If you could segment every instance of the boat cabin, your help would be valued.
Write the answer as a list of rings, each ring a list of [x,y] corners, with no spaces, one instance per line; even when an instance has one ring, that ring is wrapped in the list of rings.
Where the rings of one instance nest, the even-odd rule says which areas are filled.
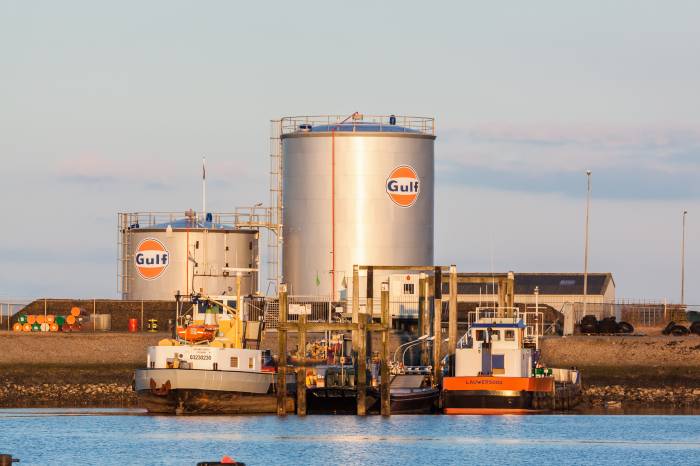
[[[460,377],[491,376],[500,377],[530,377],[532,364],[532,350],[524,347],[525,324],[518,318],[483,318],[471,325],[468,332],[462,340],[466,344],[456,350],[455,361],[455,376]]]

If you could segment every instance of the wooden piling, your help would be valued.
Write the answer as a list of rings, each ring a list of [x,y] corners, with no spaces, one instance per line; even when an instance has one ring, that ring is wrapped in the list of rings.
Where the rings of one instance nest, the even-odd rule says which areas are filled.
[[[498,302],[497,317],[506,317],[505,312],[506,299],[505,298],[505,287],[503,281],[503,277],[498,277],[498,292],[497,296]]]
[[[433,363],[434,375],[433,382],[434,386],[440,385],[442,373],[441,366],[442,356],[441,352],[442,332],[442,326],[441,322],[442,318],[442,271],[440,267],[435,267],[434,294],[434,317],[434,332],[433,334],[435,338],[433,342]]]
[[[306,326],[307,316],[304,314],[300,314],[298,323],[299,327],[298,331],[297,370],[297,415],[306,415],[306,394],[307,390],[306,383],[306,363],[305,359],[306,351]]]
[[[457,274],[456,265],[450,265],[449,312],[449,326],[448,330],[449,336],[448,352],[449,358],[449,364],[448,375],[454,377],[455,357],[458,337],[457,330],[457,311],[458,305],[457,301],[458,289]]]
[[[373,298],[374,300],[373,291],[373,274],[374,268],[371,266],[369,266],[367,272],[367,307],[366,305],[368,323],[373,323]],[[368,331],[365,335],[366,345],[366,355],[371,357],[372,353],[372,333]]]
[[[390,415],[390,386],[388,360],[389,356],[389,352],[388,348],[389,344],[389,286],[387,282],[381,284],[381,323],[386,327],[382,332],[381,357],[381,415]]]
[[[287,360],[286,356],[287,338],[287,331],[278,328],[278,366],[277,389],[277,414],[282,415],[286,415],[286,372]],[[287,322],[288,306],[287,297],[287,284],[281,283],[279,290],[279,323],[283,324]]]
[[[359,305],[360,286],[359,285],[359,266],[354,264],[353,269],[353,288],[352,311],[352,323],[356,324],[358,323]],[[354,352],[356,347],[357,334],[356,330],[351,332],[352,342],[352,346]]]
[[[356,398],[357,400],[357,415],[366,415],[366,386],[367,388],[366,373],[367,368],[366,359],[366,346],[367,324],[367,319],[368,317],[366,313],[360,313],[358,316],[358,335],[356,339],[357,345],[356,349],[357,357],[357,382],[356,380],[357,392]]]
[[[421,335],[433,335],[434,327],[434,323],[433,319],[434,313],[433,309],[434,299],[435,282],[433,276],[426,276],[426,288],[425,307],[424,311],[425,315],[425,332]],[[433,345],[426,353],[425,362],[425,366],[432,364]]]
[[[418,314],[419,318],[418,335],[420,336],[428,334],[428,326],[429,324],[426,313],[426,292],[425,287],[426,277],[424,272],[421,272],[419,276],[418,293]],[[424,357],[425,361],[421,360],[421,365],[427,365],[427,352],[425,352]]]

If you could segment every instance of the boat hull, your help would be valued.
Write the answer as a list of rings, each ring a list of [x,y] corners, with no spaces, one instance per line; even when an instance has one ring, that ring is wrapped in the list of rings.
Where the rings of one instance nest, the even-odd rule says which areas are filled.
[[[318,387],[316,388],[308,389],[306,394],[307,414],[357,414],[357,391],[356,387]],[[368,388],[365,404],[367,411],[371,411],[377,400],[372,396],[372,390]]]
[[[555,386],[553,378],[486,377],[450,377],[443,379],[442,405],[445,414],[515,414],[545,412],[555,409]]]
[[[135,389],[140,400],[149,412],[167,414],[253,414],[277,412],[277,402],[273,384],[275,374],[265,373],[199,370],[165,369],[140,369],[135,371]],[[287,412],[294,412],[294,397],[287,396]]]
[[[436,400],[440,397],[440,392],[438,388],[416,389],[412,390],[408,389],[394,390],[390,390],[390,414],[421,414],[430,413],[435,405]],[[380,413],[381,401],[381,392],[378,390],[373,390],[372,395],[375,400],[373,412]]]

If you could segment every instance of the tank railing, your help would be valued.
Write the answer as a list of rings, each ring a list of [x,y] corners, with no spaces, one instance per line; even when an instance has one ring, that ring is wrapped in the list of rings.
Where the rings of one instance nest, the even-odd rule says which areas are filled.
[[[434,119],[425,117],[373,115],[360,115],[349,122],[342,124],[343,129],[351,127],[354,133],[358,124],[375,124],[379,126],[379,132],[389,132],[389,128],[402,127],[404,133],[414,131],[424,134],[434,135]],[[346,118],[348,115],[327,115],[325,116],[305,116],[287,117],[282,119],[282,134],[313,131],[313,128],[320,126],[326,126],[326,131],[321,132],[332,132],[333,128]],[[394,133],[397,131],[390,131]]]
[[[250,207],[236,208],[236,213],[212,213],[212,223],[222,226],[226,229],[241,228],[256,228],[266,226],[273,223],[276,225],[276,217],[273,213],[274,209],[256,206]],[[187,220],[188,216],[184,212],[152,212],[120,213],[118,227],[120,232],[138,228],[150,228],[156,225],[167,225],[177,221]],[[193,212],[193,219],[190,225],[191,228],[203,228],[206,217],[199,212]]]

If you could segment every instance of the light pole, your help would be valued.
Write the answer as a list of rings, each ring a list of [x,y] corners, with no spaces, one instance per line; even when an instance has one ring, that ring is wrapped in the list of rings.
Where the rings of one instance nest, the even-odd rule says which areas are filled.
[[[418,341],[423,341],[429,338],[429,334],[428,336],[427,334],[420,337],[416,340],[410,341],[403,344],[398,347],[395,351],[394,357],[394,361],[396,361],[397,360],[398,352],[401,347],[415,343]]]
[[[432,341],[436,338],[434,336],[430,336],[430,337],[424,340],[419,340],[412,342],[412,345],[407,345],[402,354],[402,358],[401,363],[403,366],[405,362],[405,354],[410,347],[418,343],[422,343],[423,341],[428,342]]]
[[[688,211],[686,210],[685,209],[683,216],[683,233],[682,254],[682,288],[681,301],[681,305],[685,304],[684,303],[684,247],[685,225],[685,217]]]
[[[588,244],[588,236],[589,214],[590,186],[590,177],[591,171],[589,170],[587,171],[588,179],[587,204],[586,227],[585,257],[584,276],[584,287],[583,294],[584,292],[583,301],[583,316],[587,315],[587,266]]]

